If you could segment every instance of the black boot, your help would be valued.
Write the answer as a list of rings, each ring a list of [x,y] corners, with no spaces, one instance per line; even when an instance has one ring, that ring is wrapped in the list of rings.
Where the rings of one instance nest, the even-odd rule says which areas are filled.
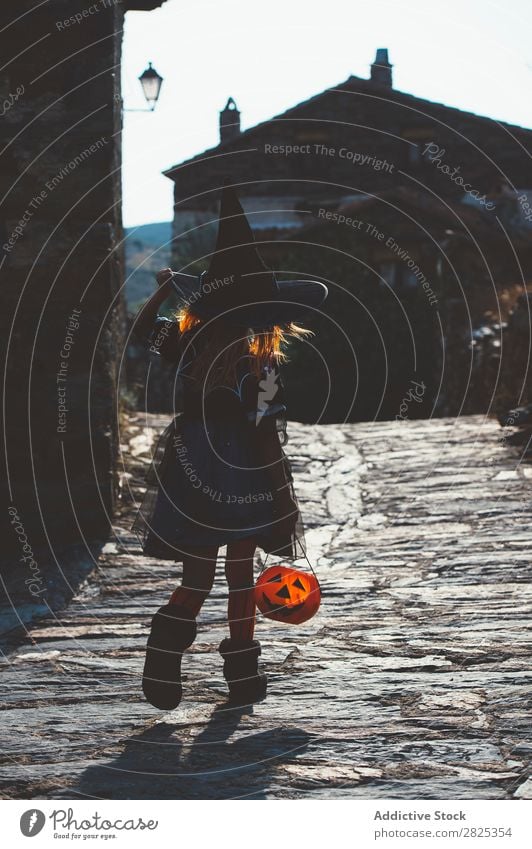
[[[160,608],[153,616],[150,635],[148,639],[142,686],[145,697],[154,707],[164,710],[171,710],[178,706],[182,698],[181,675],[181,663],[183,650],[189,647],[196,637],[197,628],[195,619],[186,608],[171,603]]]
[[[257,640],[239,641],[228,638],[222,641],[219,647],[219,651],[224,660],[223,673],[229,687],[230,701],[236,704],[244,705],[259,701],[266,696],[267,680],[266,674],[258,671],[258,659],[261,652],[260,644]]]

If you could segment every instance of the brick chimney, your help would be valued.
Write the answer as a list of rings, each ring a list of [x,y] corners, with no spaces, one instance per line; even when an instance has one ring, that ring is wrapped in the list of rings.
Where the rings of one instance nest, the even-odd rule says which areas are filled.
[[[230,96],[224,108],[220,113],[220,143],[224,143],[237,137],[240,133],[240,113],[233,98]]]
[[[388,60],[388,50],[385,48],[377,48],[375,60],[371,67],[371,73],[370,78],[372,82],[378,85],[390,88],[392,88],[392,66]]]

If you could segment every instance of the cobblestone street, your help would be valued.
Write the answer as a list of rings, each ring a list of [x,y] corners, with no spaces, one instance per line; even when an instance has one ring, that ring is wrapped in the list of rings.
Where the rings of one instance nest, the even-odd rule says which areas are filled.
[[[268,698],[252,708],[227,708],[218,644],[225,635],[226,590],[222,569],[201,614],[197,641],[183,659],[185,699],[175,712],[160,714],[142,699],[140,680],[149,620],[177,583],[176,566],[142,557],[138,542],[128,529],[139,494],[151,442],[167,418],[137,414],[129,419],[121,513],[100,559],[67,608],[31,625],[26,636],[14,633],[3,670],[4,752],[0,793],[9,798],[223,799],[322,798],[473,799],[532,798],[532,781],[527,770],[532,748],[530,730],[530,590],[532,466],[516,468],[515,452],[501,444],[499,424],[481,417],[321,426],[290,425],[288,449],[305,523],[310,558],[316,567],[325,592],[317,617],[300,626],[288,626],[259,618],[256,635],[262,644],[262,663],[269,676]]]

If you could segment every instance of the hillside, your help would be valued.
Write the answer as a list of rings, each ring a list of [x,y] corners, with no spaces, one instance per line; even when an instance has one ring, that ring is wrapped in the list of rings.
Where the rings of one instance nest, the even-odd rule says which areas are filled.
[[[146,224],[125,229],[125,247],[126,281],[125,294],[128,311],[133,311],[136,305],[147,297],[153,290],[154,274],[163,267],[170,265],[172,221]]]

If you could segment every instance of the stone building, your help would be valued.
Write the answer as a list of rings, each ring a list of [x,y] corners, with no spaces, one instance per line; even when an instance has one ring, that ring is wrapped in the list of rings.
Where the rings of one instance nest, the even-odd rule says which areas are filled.
[[[295,351],[284,371],[291,380],[290,394],[294,417],[312,422],[318,416],[327,421],[394,418],[413,381],[426,387],[409,410],[409,418],[484,412],[493,407],[503,373],[508,394],[508,369],[498,369],[497,360],[508,348],[508,334],[504,335],[506,322],[532,276],[532,242],[529,231],[506,222],[503,229],[495,215],[471,205],[443,199],[414,187],[401,186],[353,200],[322,216],[311,216],[296,233],[261,247],[272,266],[287,272],[304,267],[329,284],[330,293],[323,314],[310,319],[317,333],[300,363]],[[531,381],[525,365],[513,376],[511,391]],[[491,338],[489,359],[480,356],[479,338]],[[327,365],[334,378],[326,380],[323,363]]]
[[[331,289],[323,317],[314,317],[316,361],[294,358],[285,371],[293,404],[289,414],[303,421],[335,421],[393,417],[412,379],[424,380],[428,388],[422,401],[411,406],[410,416],[484,411],[494,388],[486,379],[475,380],[483,390],[470,394],[475,334],[486,322],[502,324],[532,279],[530,236],[532,224],[532,130],[510,125],[395,90],[387,49],[378,49],[368,79],[353,77],[244,132],[237,104],[231,97],[220,114],[220,144],[164,172],[174,182],[173,267],[197,271],[213,248],[219,188],[228,176],[237,188],[266,260],[283,273],[319,276]],[[331,380],[320,363],[326,362],[343,380]]]
[[[347,80],[250,129],[241,132],[240,113],[232,97],[220,114],[220,144],[164,172],[175,184],[174,238],[178,258],[184,230],[215,218],[219,187],[228,175],[238,187],[253,227],[265,238],[305,226],[309,216],[317,215],[320,208],[335,209],[341,204],[400,186],[423,187],[426,194],[434,192],[443,198],[486,208],[488,194],[497,194],[500,208],[509,202],[506,188],[514,199],[521,196],[522,225],[531,227],[532,215],[526,217],[524,197],[532,197],[532,131],[410,95],[393,88],[392,69],[386,48],[378,50],[368,79],[351,76]]]
[[[117,373],[123,345],[121,184],[121,129],[120,62],[124,15],[131,10],[151,10],[162,4],[162,0],[50,0],[44,4],[26,0],[3,0],[0,10],[3,68],[0,78],[2,108],[0,174],[2,203],[0,253],[2,283],[1,338],[5,363],[5,449],[2,454],[10,506],[4,552],[38,551],[107,536],[115,497],[115,473],[118,452]]]

